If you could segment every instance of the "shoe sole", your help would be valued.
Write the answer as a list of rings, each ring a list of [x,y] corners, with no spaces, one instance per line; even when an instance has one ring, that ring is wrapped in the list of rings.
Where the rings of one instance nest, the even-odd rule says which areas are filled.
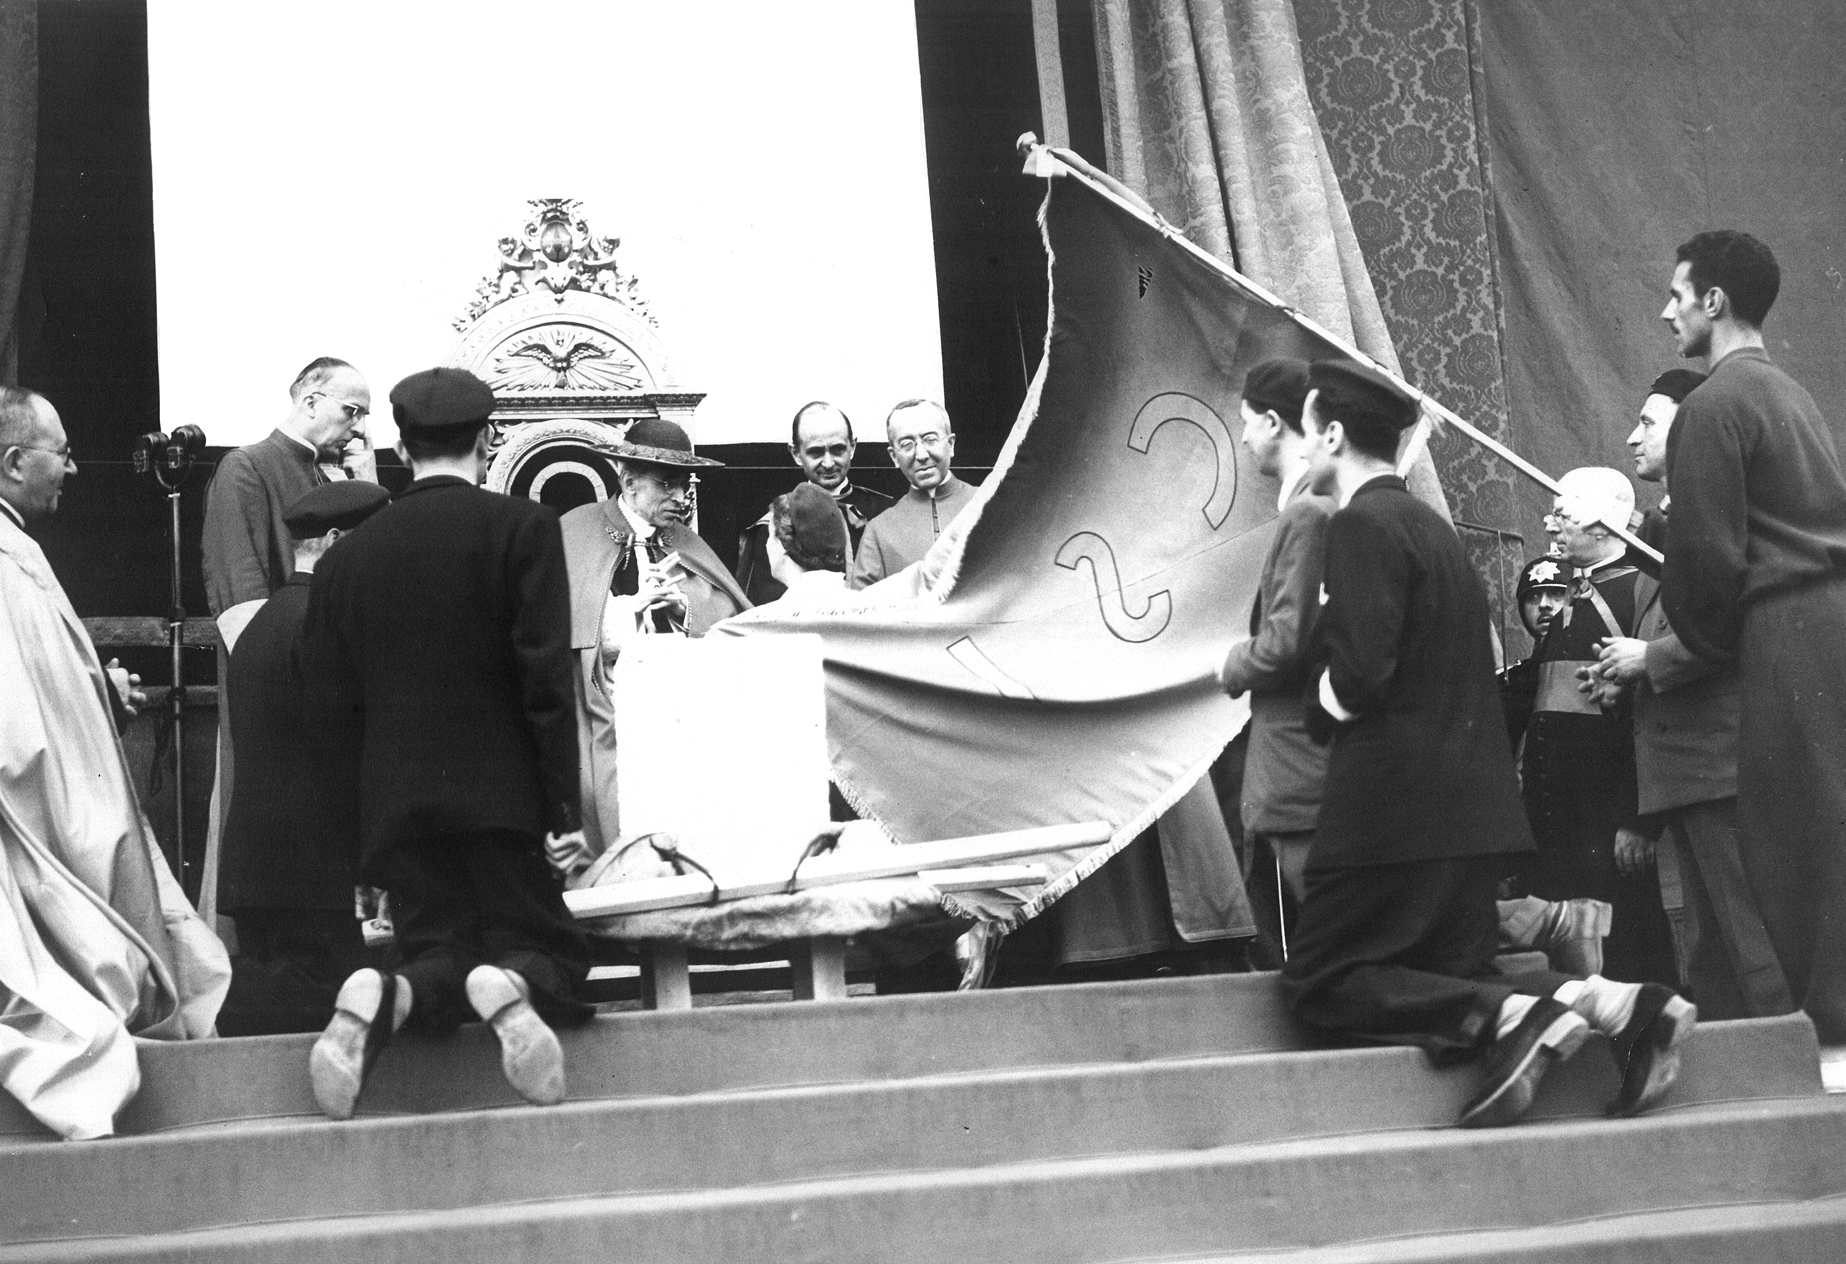
[[[336,1013],[310,1051],[309,1070],[312,1092],[323,1113],[333,1120],[347,1120],[354,1115],[364,1079],[364,1052],[371,1024],[376,1021],[383,997],[383,978],[375,970],[357,972],[344,983],[336,999]]]
[[[562,1048],[555,1035],[504,971],[494,967],[479,967],[468,975],[466,990],[471,1006],[493,1029],[502,1047],[502,1071],[510,1086],[528,1103],[541,1106],[559,1104],[566,1095]]]
[[[1623,1090],[1607,1109],[1609,1116],[1628,1117],[1644,1112],[1658,1103],[1670,1089],[1678,1076],[1682,1047],[1696,1026],[1697,1006],[1675,995],[1665,1004],[1653,1023],[1649,1041],[1652,1054],[1648,1060],[1643,1085],[1631,1096],[1629,1082],[1635,1070],[1633,1060],[1624,1077]]]
[[[1551,1065],[1568,1059],[1580,1049],[1590,1033],[1588,1025],[1578,1014],[1567,1012],[1556,1017],[1532,1044],[1522,1059],[1493,1093],[1471,1105],[1458,1122],[1461,1127],[1497,1127],[1513,1124],[1530,1108],[1539,1083]]]

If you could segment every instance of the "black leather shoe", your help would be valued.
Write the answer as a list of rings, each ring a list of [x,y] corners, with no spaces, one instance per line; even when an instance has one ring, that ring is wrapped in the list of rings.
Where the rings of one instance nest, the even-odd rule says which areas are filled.
[[[328,1118],[344,1120],[353,1117],[362,1087],[380,1053],[390,1041],[396,1008],[396,975],[365,968],[348,977],[337,996],[335,1014],[310,1052],[310,1081],[317,1102]]]
[[[1591,1030],[1583,1018],[1555,999],[1539,998],[1512,1032],[1494,1041],[1488,1057],[1486,1083],[1465,1109],[1458,1122],[1461,1127],[1505,1126],[1514,1123],[1530,1108],[1539,1082],[1552,1063],[1567,1059],[1579,1049]]]
[[[1646,1110],[1657,1104],[1675,1082],[1679,1068],[1681,1048],[1696,1026],[1697,1007],[1661,984],[1643,984],[1630,1020],[1611,1042],[1617,1068],[1622,1078],[1619,1093],[1605,1108],[1610,1116],[1630,1116]]]

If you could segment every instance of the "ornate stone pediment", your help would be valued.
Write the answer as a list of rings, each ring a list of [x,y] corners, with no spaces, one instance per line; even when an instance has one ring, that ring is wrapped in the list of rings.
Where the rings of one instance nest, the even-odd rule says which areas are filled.
[[[619,238],[594,235],[574,199],[531,199],[532,213],[517,235],[500,238],[496,267],[483,278],[466,312],[454,324],[462,336],[449,362],[477,373],[493,388],[499,403],[495,416],[502,433],[490,460],[487,486],[564,508],[614,494],[615,486],[608,451],[631,422],[649,416],[667,417],[693,432],[693,413],[704,393],[686,391],[675,381],[656,319],[646,306],[638,281],[619,264]]]

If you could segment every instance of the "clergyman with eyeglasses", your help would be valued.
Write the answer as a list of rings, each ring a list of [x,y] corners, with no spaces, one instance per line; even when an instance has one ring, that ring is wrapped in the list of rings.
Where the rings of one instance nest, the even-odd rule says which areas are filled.
[[[604,817],[615,810],[615,729],[609,685],[611,665],[633,638],[646,635],[702,636],[716,622],[752,606],[722,561],[688,523],[692,513],[695,470],[722,464],[696,454],[684,428],[661,418],[645,418],[632,423],[613,453],[622,491],[620,497],[571,509],[561,520],[571,595],[571,644],[580,661],[576,678],[584,835],[591,853],[598,853],[620,833],[616,821]]]
[[[921,559],[953,519],[972,502],[976,488],[955,476],[950,467],[956,441],[949,416],[943,406],[927,399],[907,399],[894,406],[886,418],[887,438],[893,462],[911,485],[909,492],[868,524],[859,546],[851,579],[854,588],[863,588],[896,573]]]

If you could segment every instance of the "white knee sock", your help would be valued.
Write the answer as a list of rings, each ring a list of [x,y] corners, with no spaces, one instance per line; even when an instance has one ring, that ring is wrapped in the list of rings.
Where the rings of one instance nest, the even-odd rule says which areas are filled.
[[[1641,988],[1639,984],[1615,982],[1597,974],[1583,979],[1567,981],[1554,994],[1554,998],[1581,1014],[1595,1031],[1610,1037],[1618,1035],[1632,1018]]]

